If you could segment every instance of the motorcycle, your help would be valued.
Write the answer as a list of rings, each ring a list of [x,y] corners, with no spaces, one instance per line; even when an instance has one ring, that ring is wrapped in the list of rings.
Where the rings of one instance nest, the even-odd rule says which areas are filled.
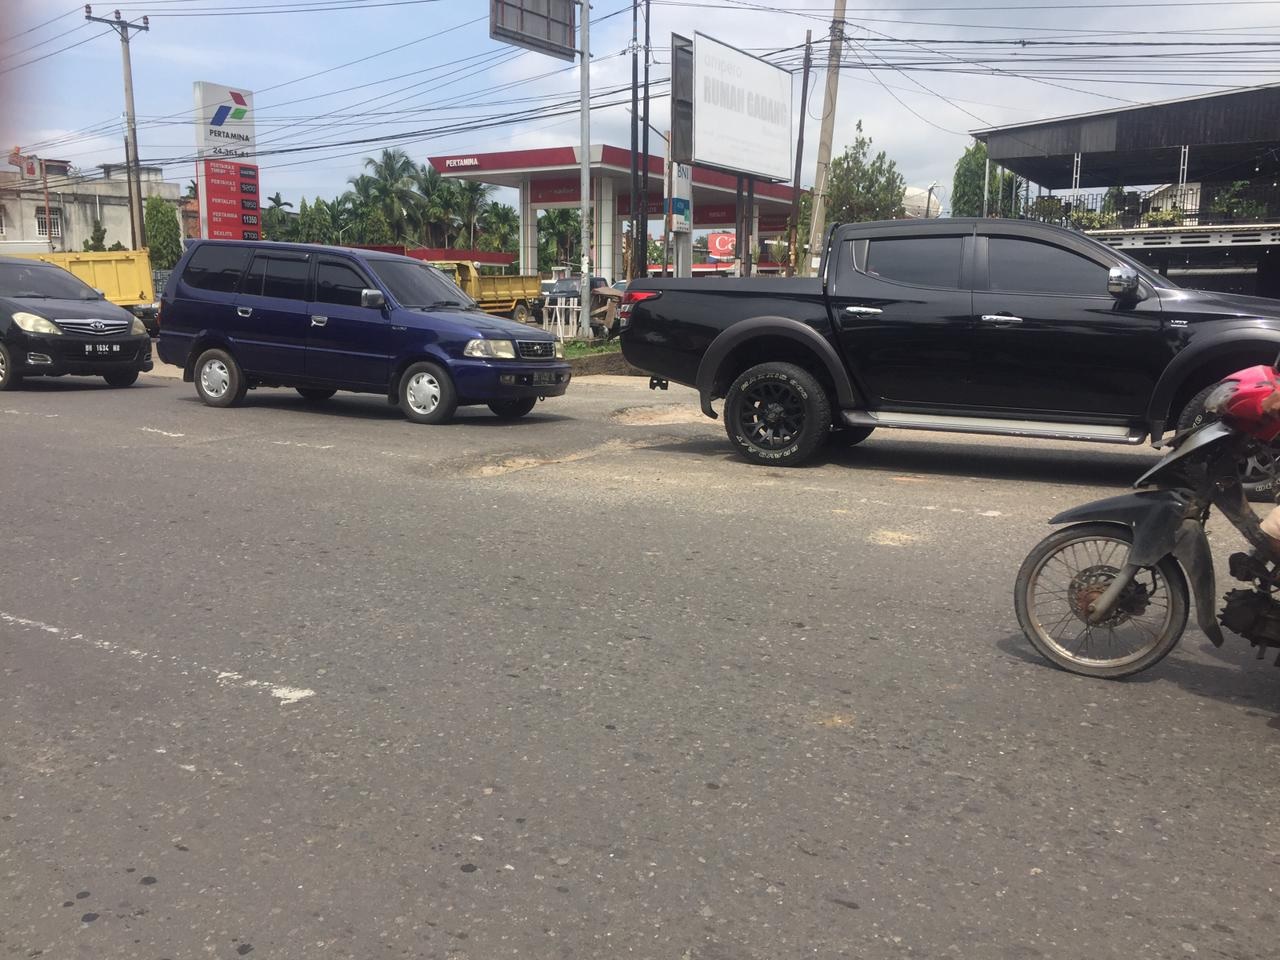
[[[1169,452],[1133,484],[1137,491],[1072,508],[1050,519],[1051,525],[1066,525],[1037,544],[1021,564],[1015,586],[1015,608],[1020,626],[1035,649],[1057,667],[1080,675],[1112,679],[1133,675],[1156,664],[1176,646],[1186,627],[1192,596],[1198,626],[1217,647],[1224,643],[1222,626],[1250,641],[1261,660],[1268,648],[1280,646],[1280,506],[1262,521],[1251,507],[1240,479],[1240,465],[1280,436],[1280,374],[1275,367],[1255,366],[1233,374],[1218,384],[1204,403],[1212,417],[1194,429],[1177,434],[1168,442]],[[1227,592],[1219,620],[1215,620],[1215,573],[1205,525],[1212,508],[1217,508],[1243,536],[1252,549],[1229,557],[1230,576],[1250,587]]]

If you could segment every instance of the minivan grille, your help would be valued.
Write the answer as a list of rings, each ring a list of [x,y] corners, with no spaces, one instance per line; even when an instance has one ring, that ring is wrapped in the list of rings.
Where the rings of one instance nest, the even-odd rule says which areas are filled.
[[[105,320],[101,319],[80,320],[76,319],[56,319],[56,324],[68,333],[95,336],[114,336],[126,333],[130,326],[131,321],[112,319]]]
[[[527,359],[553,359],[555,355],[555,341],[536,341],[518,340],[516,342],[518,351],[521,357]]]

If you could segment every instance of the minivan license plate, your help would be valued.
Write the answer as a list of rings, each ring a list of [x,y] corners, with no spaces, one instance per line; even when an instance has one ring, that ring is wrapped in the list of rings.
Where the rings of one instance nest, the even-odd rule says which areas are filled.
[[[548,371],[540,371],[532,373],[532,383],[535,385],[543,385],[554,384],[556,381],[554,372]]]
[[[86,344],[84,349],[86,354],[102,354],[115,352],[117,354],[120,350],[120,344]]]

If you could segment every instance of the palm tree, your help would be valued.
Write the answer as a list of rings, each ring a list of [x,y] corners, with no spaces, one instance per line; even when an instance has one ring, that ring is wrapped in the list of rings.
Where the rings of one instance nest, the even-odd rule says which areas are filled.
[[[479,219],[482,232],[481,246],[497,251],[515,252],[516,241],[519,231],[519,216],[517,211],[509,205],[493,200],[484,209]]]
[[[198,197],[198,186],[196,180],[190,180],[186,188],[185,198],[194,198]]]
[[[269,209],[293,208],[293,203],[283,200],[279,191],[267,198],[270,205]],[[194,181],[191,182],[194,186]]]
[[[571,261],[575,241],[580,235],[580,221],[579,212],[575,209],[552,209],[544,211],[538,221],[538,230],[540,238],[544,238],[552,246],[554,253],[555,264],[563,264]]]
[[[402,149],[384,149],[378,158],[369,157],[364,159],[364,168],[368,172],[348,181],[356,186],[358,180],[366,182],[357,186],[358,191],[362,189],[368,192],[368,198],[380,208],[394,233],[401,238],[408,238],[410,224],[417,219],[417,209],[421,197],[413,188],[413,178],[417,168],[415,164]]]
[[[464,181],[459,186],[458,192],[460,212],[462,221],[469,229],[469,244],[471,248],[475,249],[475,233],[477,222],[487,203],[494,188],[489,185],[474,181]]]
[[[460,225],[459,183],[444,178],[427,163],[414,170],[413,184],[421,200],[419,207],[419,226],[421,238],[429,247],[448,247],[452,236],[456,235]]]

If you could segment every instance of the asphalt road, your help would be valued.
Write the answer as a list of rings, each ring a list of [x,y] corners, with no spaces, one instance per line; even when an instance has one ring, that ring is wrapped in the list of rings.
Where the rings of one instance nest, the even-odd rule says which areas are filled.
[[[202,407],[190,386],[147,376],[130,390],[51,381],[0,396],[0,667],[0,956],[60,958],[655,958],[705,960],[760,958],[1271,958],[1280,955],[1276,894],[1280,673],[1235,638],[1217,652],[1194,629],[1166,662],[1130,683],[1088,681],[1048,668],[1021,639],[1010,601],[1015,568],[1056,510],[1125,486],[1153,458],[1149,450],[887,432],[808,469],[754,468],[732,457],[718,425],[698,417],[689,392],[649,393],[642,382],[584,379],[516,425],[470,410],[449,427],[415,427],[379,398],[341,396],[317,411],[286,391],[260,391],[230,412]],[[1214,527],[1221,560],[1233,534]]]

